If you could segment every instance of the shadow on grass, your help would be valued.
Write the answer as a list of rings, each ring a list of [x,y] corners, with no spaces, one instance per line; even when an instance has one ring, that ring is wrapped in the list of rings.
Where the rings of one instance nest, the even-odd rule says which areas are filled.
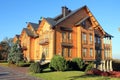
[[[99,78],[95,80],[110,80],[110,78],[109,77],[105,77],[93,75],[82,75],[80,76],[73,76],[69,77],[70,79],[71,80],[75,80],[81,78],[85,79],[86,80],[90,79],[88,78],[93,78],[93,79],[97,77]]]
[[[44,70],[46,71],[42,71],[42,73],[50,73],[54,71],[49,70]]]

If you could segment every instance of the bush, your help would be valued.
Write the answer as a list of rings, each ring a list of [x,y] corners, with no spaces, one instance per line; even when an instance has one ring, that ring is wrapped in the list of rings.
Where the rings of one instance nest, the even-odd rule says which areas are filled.
[[[89,63],[89,64],[86,68],[85,72],[87,72],[91,70],[94,66],[94,63]]]
[[[49,66],[51,70],[61,71],[65,71],[67,68],[66,60],[61,56],[57,55],[55,55],[51,60],[50,65]]]
[[[68,60],[67,63],[67,70],[72,70],[72,61]]]
[[[31,63],[30,67],[29,68],[30,72],[37,73],[38,73],[42,72],[43,68],[42,70],[40,63],[39,65],[39,62],[35,62],[37,63]]]
[[[82,70],[84,68],[85,64],[83,60],[79,58],[74,58],[72,61],[72,69],[75,70]]]
[[[112,66],[114,71],[120,71],[120,66],[119,68],[120,64],[120,60],[114,59],[112,62]]]

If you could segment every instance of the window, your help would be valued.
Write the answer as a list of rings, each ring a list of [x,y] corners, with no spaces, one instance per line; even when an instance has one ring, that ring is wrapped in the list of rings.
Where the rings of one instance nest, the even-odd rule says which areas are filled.
[[[90,37],[90,44],[94,43],[93,42],[93,35],[91,33],[89,39]]]
[[[71,34],[72,33],[68,32],[68,40],[71,40]]]
[[[86,45],[87,41],[86,33],[82,33],[82,41],[84,45],[85,43]]]
[[[64,56],[64,52],[65,54],[64,49],[64,48],[62,48],[62,56]]]
[[[110,50],[108,48],[108,58],[110,58]]]
[[[93,55],[93,50],[94,49],[90,48],[90,57],[94,56]]]
[[[45,55],[48,56],[48,48],[46,48],[45,51]]]
[[[71,48],[67,48],[63,47],[62,50],[62,56],[65,57],[71,57],[72,56],[72,52]]]
[[[67,52],[67,48],[62,48],[62,56],[65,57],[66,57]]]
[[[107,50],[104,51],[105,58],[107,58]]]
[[[95,42],[96,44],[97,42],[97,38],[96,36],[94,40]]]
[[[43,48],[43,53],[42,54],[47,57],[49,52],[48,53],[48,48],[46,47]]]
[[[87,49],[85,48],[84,47],[82,53],[84,58],[85,56],[86,58]]]
[[[64,32],[62,32],[62,41],[65,42],[66,37],[66,33]]]
[[[99,49],[97,55],[98,53],[98,57],[101,57],[101,51]]]
[[[72,52],[71,48],[68,48],[68,57],[71,57],[73,55],[71,54]]]
[[[100,36],[99,38],[98,36],[97,41],[98,44],[101,43]]]
[[[84,20],[81,24],[81,26],[85,28],[86,26],[86,22]]]

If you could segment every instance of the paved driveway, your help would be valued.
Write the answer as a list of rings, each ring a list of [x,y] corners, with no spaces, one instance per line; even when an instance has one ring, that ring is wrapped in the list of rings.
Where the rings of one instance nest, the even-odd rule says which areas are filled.
[[[1,66],[0,67],[0,80],[41,80],[34,77],[28,75],[19,71],[9,68]]]

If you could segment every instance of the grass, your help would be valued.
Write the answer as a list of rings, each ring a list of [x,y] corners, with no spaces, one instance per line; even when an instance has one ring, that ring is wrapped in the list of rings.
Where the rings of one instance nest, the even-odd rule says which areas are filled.
[[[120,80],[119,78],[103,77],[104,76],[96,76],[92,75],[94,76],[90,75],[85,75],[85,73],[80,71],[72,71],[58,72],[50,72],[48,69],[46,70],[42,73],[30,73],[31,75],[42,79],[45,80]]]
[[[4,66],[8,67],[10,65],[6,62],[2,63],[0,63],[0,66]]]
[[[120,78],[115,78],[107,77],[99,76],[89,75],[85,75],[85,73],[80,71],[72,71],[58,72],[51,72],[49,68],[47,69],[46,69],[42,72],[44,73],[30,73],[30,75],[40,78],[43,80],[120,80]],[[4,66],[9,67],[9,64],[5,62],[6,63],[0,63],[0,66]]]

